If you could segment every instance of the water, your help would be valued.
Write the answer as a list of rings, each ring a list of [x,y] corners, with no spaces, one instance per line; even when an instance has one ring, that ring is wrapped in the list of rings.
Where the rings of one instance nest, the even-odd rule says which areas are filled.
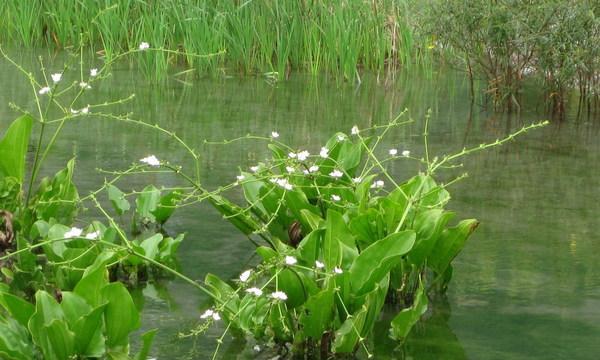
[[[600,352],[600,269],[596,264],[600,246],[600,206],[598,200],[600,193],[600,119],[569,117],[503,147],[473,155],[464,161],[464,168],[439,174],[444,181],[467,170],[471,176],[453,186],[450,206],[460,218],[477,217],[481,224],[456,262],[454,276],[446,298],[434,300],[432,309],[402,347],[386,338],[385,321],[393,316],[392,311],[384,314],[372,345],[377,359],[592,359]],[[136,118],[171,129],[202,153],[202,180],[209,189],[232,181],[240,169],[249,167],[268,155],[263,143],[245,140],[225,146],[203,144],[203,139],[216,140],[236,138],[249,133],[266,135],[277,129],[284,140],[316,153],[332,132],[387,122],[406,107],[416,122],[393,132],[388,144],[420,156],[423,152],[421,137],[424,113],[431,107],[430,142],[432,153],[441,154],[499,138],[525,124],[546,118],[532,110],[510,117],[490,113],[469,102],[468,85],[462,74],[446,71],[430,75],[400,76],[384,85],[366,75],[361,86],[296,75],[289,80],[273,84],[260,77],[170,81],[160,86],[151,86],[128,68],[116,69],[112,78],[88,92],[77,106],[136,93],[135,100],[112,111],[134,112]],[[71,157],[77,157],[76,180],[82,195],[100,186],[106,176],[95,169],[123,169],[148,154],[191,168],[184,151],[168,138],[150,130],[92,117],[68,124],[50,154],[42,173],[51,174],[62,168]],[[197,280],[210,272],[225,278],[235,277],[254,261],[252,245],[208,206],[200,204],[177,212],[167,226],[170,233],[187,232],[186,239],[180,249],[181,272]],[[211,355],[221,330],[217,328],[205,338],[177,339],[177,332],[186,332],[196,325],[199,313],[208,306],[206,297],[182,282],[152,284],[135,292],[144,306],[143,329],[160,328],[152,354],[159,359],[202,359]],[[29,109],[33,105],[28,84],[5,62],[0,62],[0,75],[4,85],[0,91],[0,125],[3,129],[17,114],[5,105],[11,100]],[[252,339],[228,339],[220,354],[226,359],[271,358],[273,353],[254,354]],[[140,189],[146,183],[169,186],[180,184],[177,178],[147,174],[118,183],[121,189]],[[413,163],[399,163],[393,171],[400,179],[417,170]],[[25,53],[20,61],[30,62],[34,55]],[[49,70],[60,70],[60,64]]]

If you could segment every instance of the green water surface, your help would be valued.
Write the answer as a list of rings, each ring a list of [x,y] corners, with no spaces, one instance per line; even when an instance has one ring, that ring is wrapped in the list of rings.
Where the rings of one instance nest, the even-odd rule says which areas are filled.
[[[377,359],[597,359],[600,355],[600,122],[600,118],[572,116],[500,148],[473,155],[464,161],[464,168],[439,173],[445,182],[466,171],[470,176],[450,189],[453,199],[449,205],[461,218],[474,217],[482,222],[455,263],[453,279],[446,297],[434,300],[427,315],[402,346],[387,338],[386,322],[395,314],[392,308],[383,315],[371,345]],[[177,133],[189,144],[201,150],[203,183],[210,189],[233,181],[238,173],[268,156],[264,142],[242,141],[225,146],[204,144],[203,140],[225,140],[251,134],[269,135],[273,129],[280,133],[283,140],[316,154],[327,138],[336,131],[349,132],[353,124],[362,127],[385,123],[406,108],[414,123],[393,131],[386,145],[420,156],[424,153],[421,138],[424,114],[431,108],[430,137],[431,152],[439,155],[500,138],[525,124],[545,119],[534,102],[519,115],[507,116],[487,112],[479,101],[470,105],[468,83],[462,73],[444,71],[430,75],[399,76],[387,80],[365,75],[362,84],[338,84],[327,79],[296,74],[284,82],[272,83],[263,78],[226,78],[177,81],[174,77],[160,85],[152,85],[126,66],[114,70],[111,78],[86,93],[78,106],[136,93],[134,101],[114,108],[114,112],[133,112],[138,120],[159,124]],[[91,117],[67,124],[42,171],[48,175],[62,168],[70,158],[77,157],[76,182],[82,195],[102,185],[105,175],[95,169],[125,169],[133,162],[150,154],[190,169],[190,162],[182,148],[166,137],[150,130]],[[187,234],[179,252],[182,273],[200,280],[209,272],[231,279],[257,261],[253,256],[253,246],[209,206],[200,203],[177,211],[167,227],[168,232]],[[178,332],[187,332],[199,323],[199,313],[209,306],[206,297],[182,282],[170,281],[135,290],[143,309],[143,329],[160,328],[152,353],[157,359],[204,359],[211,356],[223,327],[212,329],[205,337],[178,339]],[[6,61],[0,61],[0,130],[18,115],[8,107],[9,100],[29,109],[33,106],[31,87]],[[254,340],[227,338],[218,357],[228,359],[273,358],[273,351],[253,352]],[[119,183],[121,190],[141,189],[147,183],[174,187],[182,183],[172,176],[144,175]],[[418,170],[417,164],[404,159],[393,165],[393,173],[402,180]],[[30,54],[19,60],[33,64],[34,55]],[[61,70],[58,59],[53,70]]]

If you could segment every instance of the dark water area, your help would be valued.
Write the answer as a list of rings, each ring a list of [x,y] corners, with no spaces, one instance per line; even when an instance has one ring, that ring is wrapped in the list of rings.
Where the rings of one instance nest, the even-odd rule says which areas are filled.
[[[441,171],[438,178],[446,182],[466,171],[470,176],[452,186],[450,207],[461,218],[476,218],[482,222],[454,264],[454,276],[446,297],[433,301],[426,316],[402,346],[387,338],[386,322],[393,317],[393,308],[382,316],[371,346],[377,359],[595,359],[600,352],[600,233],[600,117],[575,117],[573,111],[564,118],[504,146],[466,157],[463,168]],[[422,137],[425,115],[430,108],[430,153],[442,155],[501,138],[524,125],[546,119],[538,104],[525,105],[520,114],[502,115],[486,111],[479,100],[471,104],[467,79],[464,74],[446,70],[427,75],[398,75],[388,82],[366,75],[361,84],[339,84],[327,79],[294,74],[288,81],[273,83],[264,78],[181,79],[173,76],[159,86],[146,83],[141,75],[125,67],[114,69],[112,77],[88,91],[80,101],[79,107],[136,93],[134,101],[111,108],[114,113],[133,112],[135,118],[170,129],[200,151],[203,184],[211,189],[233,181],[236,175],[269,155],[264,141],[245,140],[226,145],[204,145],[204,139],[217,141],[252,134],[268,136],[275,129],[284,141],[315,154],[334,132],[386,123],[405,109],[414,122],[391,132],[382,151],[393,146],[419,157],[424,154]],[[67,124],[41,172],[48,175],[59,170],[74,156],[77,160],[75,180],[81,195],[101,186],[107,176],[96,169],[124,169],[148,154],[191,168],[189,156],[172,140],[151,130],[91,116]],[[209,359],[224,328],[215,326],[206,336],[178,339],[177,333],[187,333],[199,323],[199,314],[209,306],[207,297],[180,281],[167,281],[134,291],[143,307],[143,329],[160,328],[152,353],[156,359]],[[187,233],[179,252],[182,273],[194,279],[202,279],[208,272],[231,279],[257,261],[253,256],[253,246],[207,204],[197,204],[177,211],[166,227],[170,233]],[[34,104],[30,85],[6,61],[0,61],[0,129],[4,129],[18,114],[8,107],[10,100],[29,110]],[[266,350],[256,354],[253,340],[227,337],[218,358],[230,359],[271,358],[276,354]],[[141,189],[146,183],[167,186],[183,185],[177,178],[159,174],[147,174],[118,183],[121,190]],[[399,161],[391,166],[396,178],[404,180],[420,168],[412,161]],[[58,61],[50,71],[63,69]],[[30,66],[35,56],[24,56]]]

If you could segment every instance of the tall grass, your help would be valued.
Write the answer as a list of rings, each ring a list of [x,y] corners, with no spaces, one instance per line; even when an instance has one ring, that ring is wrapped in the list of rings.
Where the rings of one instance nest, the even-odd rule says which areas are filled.
[[[292,70],[307,70],[314,74],[325,71],[341,79],[360,79],[360,70],[364,69],[380,73],[414,64],[428,65],[432,62],[425,40],[417,37],[410,23],[412,0],[354,0],[336,1],[298,0],[290,1],[268,0],[117,0],[82,1],[62,0],[46,1],[42,0],[5,0],[0,7],[0,41],[28,47],[37,46],[68,47],[80,44],[80,33],[84,33],[93,51],[101,51],[109,58],[114,54],[135,47],[142,41],[149,42],[153,48],[179,49],[182,53],[197,54],[221,54],[213,57],[193,57],[183,54],[167,56],[164,52],[153,52],[139,62],[148,73],[164,73],[173,63],[183,63],[196,69],[200,73],[217,73],[225,69],[243,74],[270,73],[283,79]]]

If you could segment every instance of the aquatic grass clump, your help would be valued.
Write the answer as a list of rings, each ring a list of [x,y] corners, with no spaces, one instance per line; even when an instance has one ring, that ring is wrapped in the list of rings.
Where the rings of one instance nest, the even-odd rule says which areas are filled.
[[[426,40],[418,37],[414,31],[415,23],[410,20],[415,5],[410,1],[379,0],[371,2],[353,0],[341,2],[301,1],[260,1],[194,0],[156,1],[150,2],[123,0],[110,2],[28,1],[8,0],[0,8],[0,15],[5,19],[0,26],[0,40],[17,45],[32,46],[47,45],[59,48],[78,46],[81,34],[85,34],[86,44],[91,50],[104,53],[110,60],[112,54],[121,53],[144,40],[156,48],[179,49],[183,53],[175,56],[159,51],[145,58],[131,58],[150,73],[155,72],[164,75],[172,65],[184,64],[202,73],[238,72],[243,74],[270,73],[283,80],[292,70],[308,70],[314,74],[327,72],[339,79],[360,79],[360,70],[365,69],[379,74],[414,64],[427,66],[432,63]],[[186,54],[221,54],[218,58],[189,58]]]
[[[243,206],[233,203],[220,194],[210,196],[211,203],[238,229],[256,244],[260,261],[256,268],[244,271],[232,285],[210,274],[204,280],[216,295],[214,309],[229,323],[219,341],[230,331],[248,334],[267,344],[274,343],[301,356],[328,358],[333,355],[361,351],[370,358],[369,341],[376,319],[387,301],[396,304],[398,312],[389,324],[389,336],[402,341],[427,310],[428,295],[445,291],[452,277],[452,261],[460,252],[479,223],[474,219],[453,221],[455,214],[444,209],[450,199],[449,186],[467,176],[462,174],[444,184],[436,182],[435,175],[441,170],[461,167],[457,160],[466,155],[511,141],[516,136],[546,124],[546,122],[525,127],[501,140],[440,157],[430,157],[427,140],[427,120],[424,135],[424,153],[418,157],[409,149],[381,149],[383,138],[394,128],[408,124],[402,114],[388,124],[367,129],[351,128],[349,134],[336,133],[314,154],[305,148],[293,148],[279,141],[279,132],[273,131],[270,137],[250,136],[235,140],[251,138],[267,141],[273,157],[237,175],[236,182],[243,190],[245,201]],[[405,180],[398,180],[389,170],[391,162],[410,161],[419,165],[423,171]],[[207,329],[205,324],[183,336],[198,335]],[[230,140],[211,144],[227,144]]]

